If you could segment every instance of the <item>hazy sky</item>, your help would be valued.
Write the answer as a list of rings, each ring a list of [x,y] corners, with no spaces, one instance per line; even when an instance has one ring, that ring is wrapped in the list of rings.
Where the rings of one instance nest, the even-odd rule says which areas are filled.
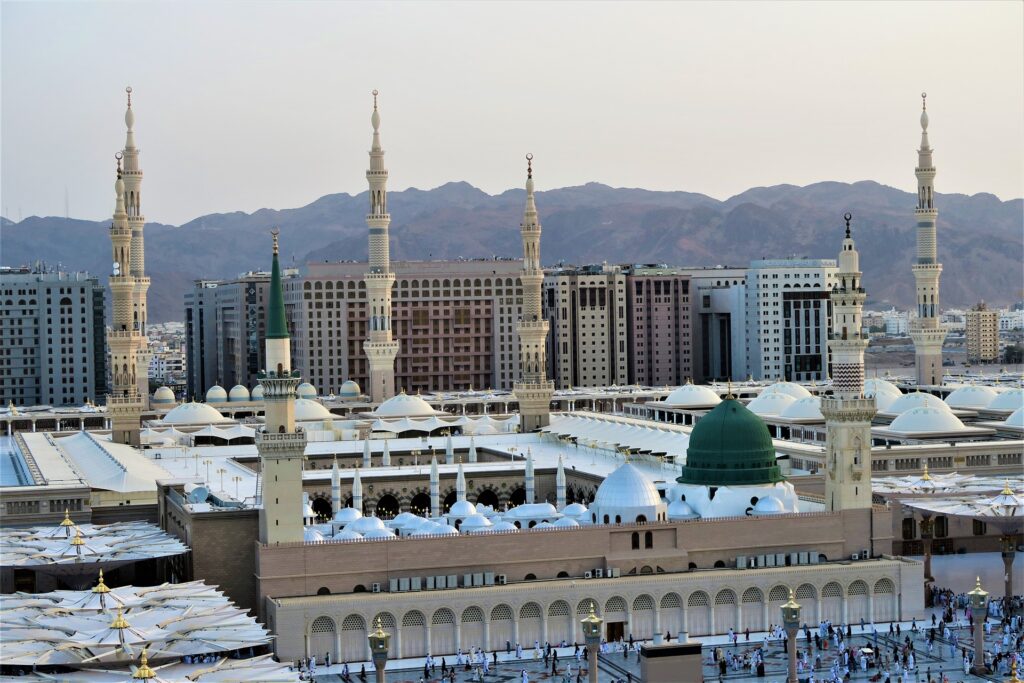
[[[72,216],[101,220],[113,211],[113,154],[123,143],[124,85],[132,85],[145,180],[142,206],[149,221],[180,223],[205,213],[301,206],[327,193],[365,191],[372,88],[381,90],[382,131],[393,190],[465,180],[492,193],[523,184],[525,152],[534,152],[538,189],[597,181],[611,185],[702,192],[722,199],[753,186],[869,179],[913,191],[921,91],[927,90],[939,192],[991,192],[1005,199],[1024,195],[1024,3],[1012,2],[599,3],[503,3],[2,2],[2,206],[4,216],[64,215],[66,189]]]

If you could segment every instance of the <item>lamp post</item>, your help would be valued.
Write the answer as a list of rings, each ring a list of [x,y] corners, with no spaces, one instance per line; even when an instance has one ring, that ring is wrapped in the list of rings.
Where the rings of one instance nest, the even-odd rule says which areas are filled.
[[[390,634],[383,630],[381,618],[378,616],[375,628],[368,636],[373,663],[377,673],[377,683],[386,683],[386,676],[385,672],[388,656]]]
[[[601,639],[603,620],[596,615],[594,603],[591,600],[588,616],[581,620],[582,627],[588,654],[588,677],[589,683],[598,683],[598,650]]]
[[[224,491],[224,474],[228,471],[224,468],[218,468],[217,472],[220,476],[220,485],[219,487],[221,491]]]
[[[210,465],[214,462],[210,459],[204,459],[203,462],[206,466],[206,479],[205,483],[209,486],[210,484]]]
[[[796,654],[797,650],[797,634],[800,624],[801,605],[796,602],[794,592],[790,590],[788,601],[781,606],[782,618],[787,635],[788,683],[798,683]]]
[[[988,592],[983,589],[980,583],[980,577],[976,577],[976,587],[968,593],[974,624],[974,662],[971,668],[971,673],[977,675],[985,675],[991,673],[985,663],[984,638],[984,625],[987,614],[987,606]]]
[[[240,500],[239,489],[239,484],[242,479],[243,478],[238,475],[231,477],[235,484],[236,496],[235,495],[236,500]]]

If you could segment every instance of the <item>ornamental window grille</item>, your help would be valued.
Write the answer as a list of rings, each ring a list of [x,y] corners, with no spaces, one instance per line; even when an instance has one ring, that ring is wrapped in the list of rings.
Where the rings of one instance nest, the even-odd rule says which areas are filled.
[[[315,619],[311,627],[311,633],[334,633],[336,629],[334,621],[330,617],[322,616]]]
[[[874,588],[874,594],[891,594],[895,592],[893,582],[887,578],[883,578],[876,582]]]
[[[654,600],[652,596],[644,594],[635,598],[633,602],[633,611],[648,610],[654,610]]]
[[[677,608],[681,606],[681,600],[679,595],[675,593],[668,593],[661,598],[660,605],[661,608]]]
[[[560,600],[551,604],[548,610],[548,616],[568,616],[570,613],[569,605],[564,601]]]
[[[696,607],[709,606],[710,600],[708,594],[702,591],[696,591],[689,596],[687,603],[687,607]]]
[[[513,616],[512,608],[508,605],[504,604],[499,604],[492,609],[490,617],[491,621],[508,620],[512,620]]]
[[[433,615],[432,620],[432,625],[454,624],[455,620],[453,612],[446,608],[438,609]]]
[[[764,598],[762,591],[758,588],[752,587],[744,591],[742,598],[742,602],[747,603],[756,603],[763,602]]]
[[[532,602],[524,605],[520,610],[519,615],[520,619],[535,618],[541,618],[542,614],[541,607],[537,604]]]

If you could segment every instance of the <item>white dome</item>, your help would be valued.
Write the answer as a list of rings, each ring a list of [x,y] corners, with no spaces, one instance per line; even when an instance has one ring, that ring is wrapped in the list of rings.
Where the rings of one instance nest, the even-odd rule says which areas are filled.
[[[518,532],[519,528],[514,525],[514,523],[506,521],[500,521],[491,526],[491,531],[496,532]]]
[[[175,397],[173,392],[169,387],[161,386],[153,393],[152,402],[156,404],[171,404],[175,402]]]
[[[474,504],[465,500],[460,501],[456,501],[451,507],[446,516],[451,519],[462,519],[477,514],[476,508]]]
[[[796,398],[790,394],[768,389],[750,402],[746,407],[752,412],[760,416],[779,416],[787,408],[792,404],[796,402]]]
[[[245,386],[239,384],[232,387],[228,395],[228,402],[248,402],[250,399],[250,394],[248,390]]]
[[[299,398],[295,400],[295,419],[298,421],[304,421],[330,419],[335,417],[329,410],[316,400],[304,398]]]
[[[351,399],[358,398],[362,394],[360,386],[354,380],[349,380],[343,383],[339,391],[339,394],[342,399]]]
[[[489,529],[492,525],[489,519],[480,514],[472,514],[461,521],[460,530],[467,533],[474,529]]]
[[[296,390],[296,397],[303,399],[315,399],[317,396],[317,392],[315,388],[311,383],[305,382],[299,384]]]
[[[208,390],[205,397],[207,403],[221,403],[227,401],[227,393],[224,388],[216,384]]]
[[[782,501],[777,498],[770,496],[760,497],[757,503],[753,507],[752,514],[757,515],[781,514],[786,512],[786,508]]]
[[[381,519],[375,516],[366,516],[357,519],[348,524],[345,528],[359,533],[365,536],[368,532],[380,529],[385,529],[385,524]]]
[[[361,511],[351,507],[342,507],[334,515],[333,520],[334,522],[341,523],[346,525],[362,517]]]
[[[393,531],[385,528],[386,529],[375,529],[368,532],[362,537],[367,540],[390,540],[396,538],[396,537]]]
[[[669,504],[667,513],[669,520],[681,520],[694,519],[699,517],[689,505],[684,501],[679,499]]]
[[[672,391],[663,401],[666,405],[683,408],[712,407],[720,403],[721,399],[716,392],[707,386],[687,384]]]
[[[433,416],[438,413],[419,396],[410,396],[403,392],[383,402],[373,413],[377,417],[424,417]]]
[[[549,503],[543,502],[544,503],[523,504],[515,507],[506,512],[504,516],[514,518],[531,519],[552,518],[557,517],[557,511],[554,506]]]
[[[555,528],[554,524],[544,521],[543,521],[534,525],[531,529],[533,530],[548,529]]]
[[[252,401],[262,401],[264,397],[264,390],[262,385],[257,385],[252,391],[250,397]]]
[[[940,433],[956,432],[966,429],[961,421],[947,408],[940,408],[925,406],[918,406],[902,413],[889,425],[889,429],[894,432],[909,434]]]
[[[556,520],[553,524],[554,527],[563,528],[573,528],[581,526],[576,520],[570,517],[563,517]]]
[[[215,424],[227,421],[216,408],[204,403],[189,402],[178,405],[166,414],[161,421],[164,425]]]
[[[948,395],[945,400],[945,403],[952,408],[973,410],[986,408],[999,395],[993,388],[986,386],[961,386]]]
[[[488,424],[481,424],[478,422],[466,426],[465,430],[467,434],[478,435],[493,435],[501,433],[494,425]]]
[[[789,395],[796,399],[805,398],[812,395],[805,387],[795,383],[782,381],[775,383],[767,387],[764,391],[769,392],[773,391]]]
[[[657,506],[663,502],[655,486],[640,470],[630,463],[625,463],[612,472],[598,488],[592,508],[599,506],[606,515],[610,508],[632,508],[646,506]]]
[[[946,409],[948,410],[947,404],[934,395],[922,392],[913,392],[903,395],[891,403],[885,412],[898,415],[911,409],[922,406]]]
[[[903,395],[897,386],[887,380],[876,378],[866,379],[864,386],[864,395],[868,398],[874,397],[876,402],[876,407],[881,411],[888,412],[892,403]]]
[[[1005,425],[1011,427],[1016,427],[1024,429],[1024,407],[1021,407],[1012,413],[1004,422]]]
[[[364,537],[357,532],[346,529],[341,530],[332,536],[332,540],[360,540]]]
[[[825,420],[820,410],[821,402],[820,397],[814,396],[810,396],[797,400],[784,409],[780,417],[788,419],[804,419]]]
[[[392,519],[387,522],[388,526],[394,529],[400,529],[410,522],[414,519],[420,519],[413,513],[409,512],[401,512]]]
[[[986,409],[997,411],[1017,411],[1024,406],[1024,389],[1020,388],[1012,388],[998,394],[988,405]]]
[[[568,517],[579,518],[587,514],[588,510],[586,506],[580,503],[574,503],[568,505],[563,509],[562,514]]]
[[[448,536],[459,535],[459,531],[453,527],[446,524],[440,524],[432,522],[429,524],[425,524],[409,535],[413,537],[438,536]]]
[[[303,533],[303,538],[304,542],[321,542],[325,539],[319,530],[309,527],[305,527]]]

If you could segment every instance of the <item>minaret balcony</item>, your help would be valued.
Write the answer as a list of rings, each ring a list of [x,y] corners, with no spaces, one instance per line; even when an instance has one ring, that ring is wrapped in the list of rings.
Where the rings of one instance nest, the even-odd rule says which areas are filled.
[[[364,274],[364,280],[368,283],[393,283],[396,277],[394,273],[389,271],[390,272],[372,272]]]
[[[529,321],[518,321],[518,329],[521,331],[537,330],[548,331],[549,327],[549,321],[545,320]]]

